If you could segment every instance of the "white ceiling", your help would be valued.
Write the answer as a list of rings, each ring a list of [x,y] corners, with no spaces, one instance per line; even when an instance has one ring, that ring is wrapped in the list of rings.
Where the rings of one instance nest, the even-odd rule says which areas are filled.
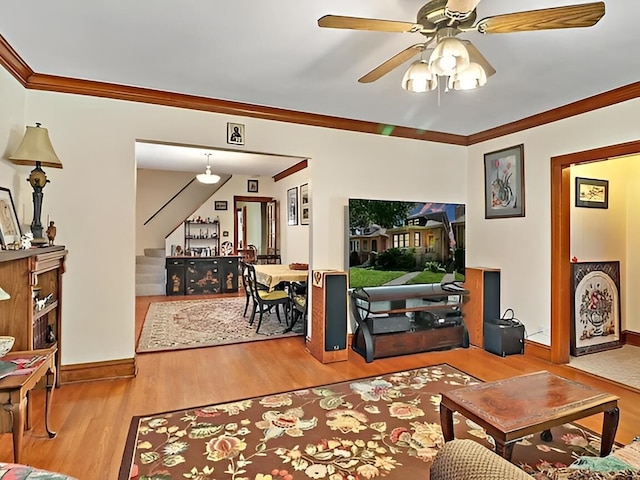
[[[319,17],[330,14],[387,19],[413,22],[422,0],[249,0],[219,1],[189,0],[113,0],[106,2],[78,0],[3,0],[0,4],[0,33],[35,72],[143,87],[294,110],[465,135],[482,131],[640,80],[638,20],[640,16],[640,0],[607,0],[605,16],[592,28],[486,35],[470,31],[459,36],[472,41],[497,71],[484,88],[466,92],[408,94],[399,85],[406,66],[398,68],[373,84],[358,84],[357,79],[399,51],[423,39],[422,35],[328,29],[316,26]],[[587,0],[483,0],[478,7],[478,18],[516,11],[570,5]]]
[[[232,150],[222,150],[192,146],[170,145],[153,142],[137,141],[135,149],[137,168],[186,172],[204,173],[207,162],[207,154],[211,154],[209,158],[212,172],[216,174],[243,175],[255,177],[264,176],[272,177],[305,159],[298,157],[282,156],[243,152]]]

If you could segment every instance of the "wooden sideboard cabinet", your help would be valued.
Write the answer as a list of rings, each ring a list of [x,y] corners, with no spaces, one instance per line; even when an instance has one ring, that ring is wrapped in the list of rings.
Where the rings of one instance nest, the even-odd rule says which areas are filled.
[[[427,351],[469,346],[468,335],[463,321],[461,308],[464,297],[468,295],[468,291],[454,285],[448,289],[438,284],[387,286],[354,289],[351,294],[351,311],[357,325],[352,341],[352,348],[369,362],[379,358]]]
[[[62,322],[62,275],[65,269],[65,262],[67,251],[63,245],[15,251],[0,251],[0,286],[12,297],[5,301],[0,301],[0,335],[7,335],[15,337],[14,351],[36,350],[57,346],[55,361],[56,369],[60,369]],[[59,375],[55,385],[59,387]]]
[[[167,296],[176,295],[197,295],[206,294],[233,293],[238,292],[238,256],[206,257],[174,257],[166,258],[166,292]]]

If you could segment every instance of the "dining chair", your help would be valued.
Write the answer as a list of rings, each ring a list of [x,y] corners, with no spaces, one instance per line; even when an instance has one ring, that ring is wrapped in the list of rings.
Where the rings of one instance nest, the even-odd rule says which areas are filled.
[[[256,313],[259,313],[259,319],[256,331],[258,334],[263,318],[263,314],[270,311],[271,308],[274,308],[279,322],[282,322],[279,311],[278,306],[282,306],[285,318],[287,318],[290,310],[291,300],[287,292],[280,290],[270,292],[265,290],[259,290],[256,276],[255,267],[251,264],[246,264],[247,276],[249,287],[253,300],[253,308],[249,324],[252,325],[255,319]]]
[[[305,336],[306,334],[306,321],[308,309],[307,298],[307,286],[306,282],[292,282],[290,290],[291,306],[291,322],[286,331],[291,331],[295,325],[300,319],[303,323]]]

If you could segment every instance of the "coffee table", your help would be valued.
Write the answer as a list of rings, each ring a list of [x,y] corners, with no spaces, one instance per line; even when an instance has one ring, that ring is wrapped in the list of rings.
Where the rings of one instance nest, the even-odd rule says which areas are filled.
[[[515,443],[522,438],[533,433],[543,432],[542,440],[551,440],[550,428],[598,413],[604,412],[600,456],[607,456],[612,448],[619,420],[618,397],[577,382],[573,381],[543,371],[492,382],[488,382],[460,388],[443,393],[440,408],[440,419],[445,441],[454,440],[453,412],[456,411],[483,427],[495,440],[497,453],[509,460]]]

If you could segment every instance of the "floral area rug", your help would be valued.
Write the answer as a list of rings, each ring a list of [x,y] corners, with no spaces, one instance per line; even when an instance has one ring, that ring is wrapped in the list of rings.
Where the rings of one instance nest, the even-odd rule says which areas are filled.
[[[204,480],[291,480],[322,479],[333,480],[410,479],[427,478],[429,466],[443,441],[439,418],[440,392],[480,382],[474,378],[445,364],[363,379],[220,404],[133,418],[118,479],[158,480],[181,479]],[[531,474],[541,473],[545,469],[571,464],[578,456],[598,454],[600,438],[572,424],[552,429],[553,441],[544,443],[538,434],[520,441],[514,448],[512,461]],[[454,414],[456,438],[472,438],[492,448],[495,442],[478,425],[456,414]]]
[[[303,335],[302,322],[297,322],[293,331],[284,333],[286,326],[282,317],[283,324],[279,323],[275,313],[265,314],[259,333],[255,333],[258,321],[257,314],[253,326],[248,325],[252,305],[251,300],[246,318],[242,316],[246,302],[245,297],[159,302],[151,303],[146,316],[136,351],[142,353],[193,348],[270,339],[278,337]]]

